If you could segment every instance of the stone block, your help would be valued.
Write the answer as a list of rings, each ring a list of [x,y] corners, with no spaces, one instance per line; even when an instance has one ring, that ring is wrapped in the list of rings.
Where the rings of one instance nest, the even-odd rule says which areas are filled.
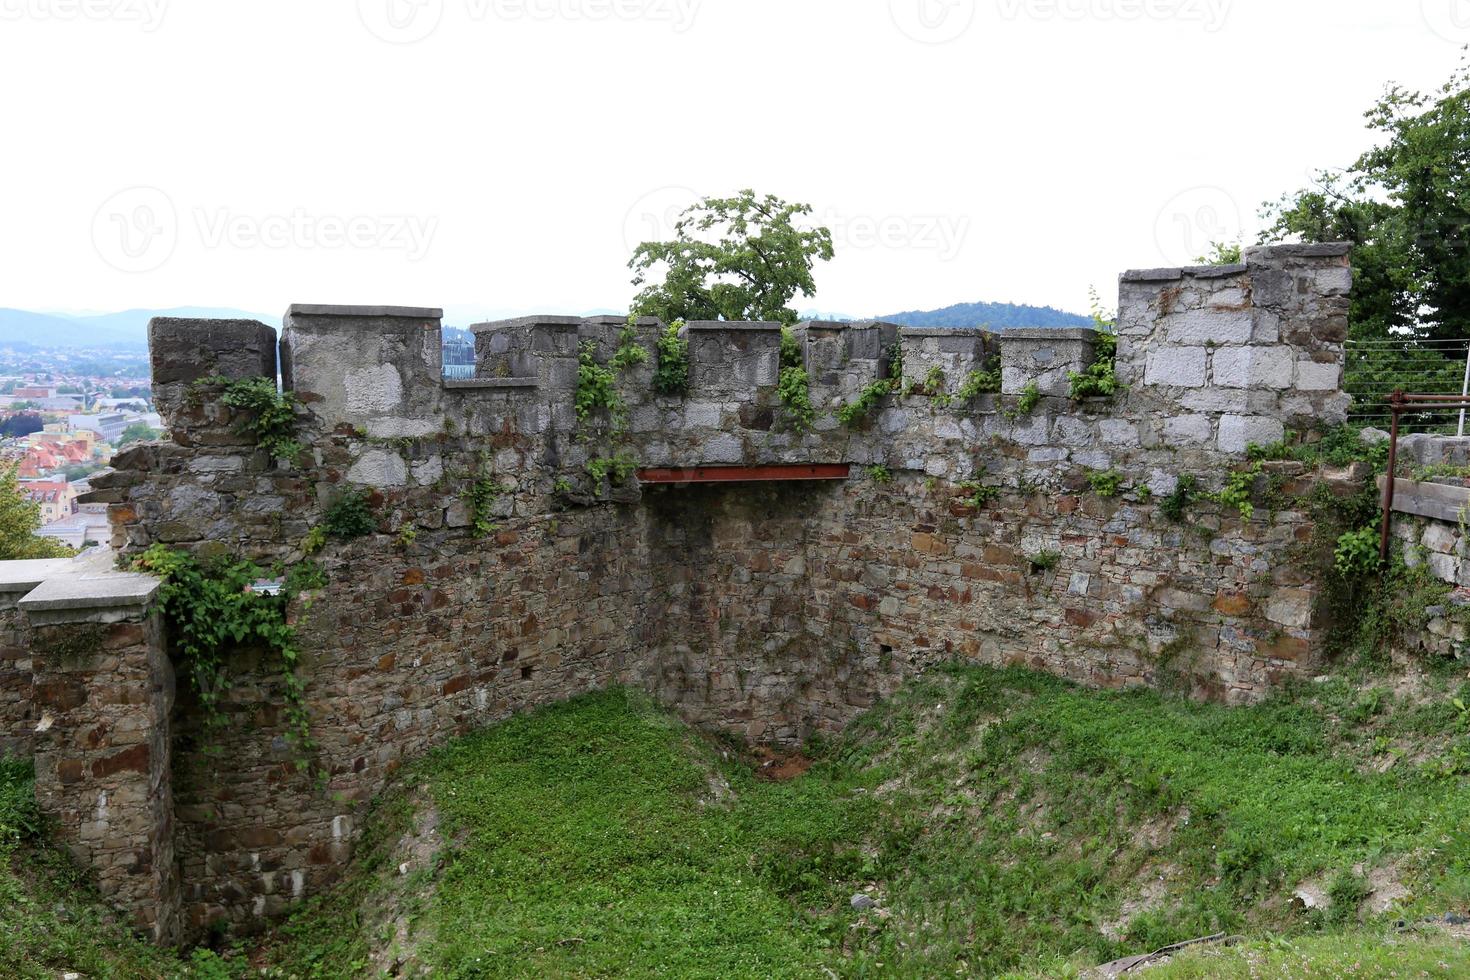
[[[1186,415],[1170,418],[1165,422],[1164,433],[1166,443],[1170,445],[1202,445],[1210,442],[1214,435],[1211,419],[1203,415]]]
[[[1212,356],[1212,379],[1216,386],[1230,388],[1258,388],[1281,390],[1293,386],[1293,352],[1287,347],[1237,347],[1217,349]]]
[[[1159,320],[1169,343],[1181,345],[1205,345],[1211,343],[1218,345],[1244,344],[1250,342],[1253,328],[1252,314],[1250,310],[1219,310],[1204,308],[1165,316]]]
[[[1198,388],[1205,386],[1207,358],[1207,351],[1202,346],[1164,349],[1151,352],[1148,356],[1145,374],[1145,385],[1165,387]]]
[[[1285,435],[1285,427],[1279,419],[1255,416],[1225,415],[1220,420],[1217,446],[1221,452],[1233,454],[1244,453],[1250,444],[1265,446],[1281,442]]]
[[[1295,388],[1304,391],[1335,391],[1340,387],[1343,370],[1342,364],[1336,362],[1320,363],[1313,361],[1298,361],[1296,365],[1296,375]]]

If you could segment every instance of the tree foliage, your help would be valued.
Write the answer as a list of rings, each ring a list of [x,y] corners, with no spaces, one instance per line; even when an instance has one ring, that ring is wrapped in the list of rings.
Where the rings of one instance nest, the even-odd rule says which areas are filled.
[[[798,228],[797,220],[811,213],[810,205],[790,203],[770,195],[759,197],[749,188],[730,198],[707,197],[683,212],[675,227],[674,240],[639,244],[629,265],[634,271],[633,285],[640,288],[632,303],[632,316],[653,315],[668,323],[678,320],[769,320],[792,326],[799,316],[789,304],[796,294],[814,296],[813,264],[833,259],[832,233],[826,228]]]
[[[1383,140],[1343,172],[1321,171],[1314,187],[1297,191],[1267,205],[1263,215],[1272,221],[1264,240],[1350,241],[1355,278],[1351,312],[1352,336],[1358,340],[1410,335],[1423,340],[1464,336],[1470,324],[1470,81],[1470,66],[1463,64],[1437,92],[1419,93],[1391,84],[1376,105],[1365,114],[1369,125]]]
[[[126,446],[134,442],[155,440],[162,437],[162,432],[153,428],[142,422],[136,422],[127,426],[120,435],[117,444],[119,448]]]
[[[0,468],[0,560],[8,560],[65,557],[74,554],[72,550],[56,541],[37,536],[35,532],[41,525],[40,506],[25,496],[19,485],[16,469],[12,467]]]

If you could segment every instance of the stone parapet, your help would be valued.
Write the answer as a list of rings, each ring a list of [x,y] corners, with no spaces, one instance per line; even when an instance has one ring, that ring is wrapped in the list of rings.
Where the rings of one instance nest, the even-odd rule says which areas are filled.
[[[55,821],[56,834],[83,866],[92,870],[102,895],[131,913],[133,925],[158,942],[173,942],[181,937],[179,876],[174,854],[170,722],[174,696],[174,679],[155,602],[159,581],[148,576],[107,571],[112,556],[105,552],[56,563],[7,563],[28,567],[0,570],[8,582],[41,578],[16,604],[21,620],[11,626],[24,640],[32,671],[28,721],[32,721],[37,797],[42,810]]]

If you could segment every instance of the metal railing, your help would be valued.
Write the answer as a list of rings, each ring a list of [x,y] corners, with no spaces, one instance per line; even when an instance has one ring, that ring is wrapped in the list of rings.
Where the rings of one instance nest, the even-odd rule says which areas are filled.
[[[1470,339],[1441,339],[1427,340],[1404,338],[1347,342],[1345,389],[1353,398],[1348,418],[1361,425],[1386,425],[1392,420],[1391,399],[1394,393],[1411,392],[1467,398],[1470,394]],[[1400,426],[1416,431],[1443,430],[1452,423],[1460,436],[1465,433],[1466,411],[1462,408],[1454,420],[1445,418],[1443,412],[1430,411],[1435,407],[1421,401],[1400,404]]]
[[[1381,522],[1380,559],[1386,562],[1389,556],[1391,521],[1396,488],[1396,473],[1401,417],[1410,413],[1433,414],[1436,410],[1440,412],[1457,409],[1460,420],[1460,433],[1462,437],[1466,410],[1470,407],[1470,395],[1410,394],[1395,390],[1384,400],[1391,417],[1389,446]],[[1466,384],[1470,387],[1470,377]]]

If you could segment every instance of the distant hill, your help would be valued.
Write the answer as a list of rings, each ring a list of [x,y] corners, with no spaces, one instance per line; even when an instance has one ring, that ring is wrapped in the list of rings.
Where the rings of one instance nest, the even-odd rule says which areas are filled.
[[[912,311],[882,316],[877,319],[897,324],[916,327],[981,327],[994,330],[1028,327],[1065,328],[1070,327],[1090,327],[1094,325],[1090,317],[1066,312],[1050,307],[1040,307],[1003,303],[976,302],[959,304],[932,311]]]
[[[166,310],[138,309],[106,314],[74,315],[0,308],[0,345],[13,347],[144,348],[147,343],[147,324],[154,316],[255,319],[278,326],[278,318],[231,309],[192,307],[180,307]]]

